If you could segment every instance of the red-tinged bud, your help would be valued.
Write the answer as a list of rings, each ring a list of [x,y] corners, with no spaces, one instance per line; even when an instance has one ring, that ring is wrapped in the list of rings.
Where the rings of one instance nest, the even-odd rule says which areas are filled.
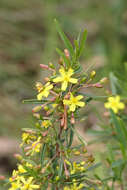
[[[30,150],[31,148],[32,147],[28,146],[24,148],[25,153],[26,152]]]
[[[44,69],[49,69],[49,66],[48,65],[40,64],[40,67]]]
[[[103,88],[103,85],[99,83],[95,83],[97,84],[93,84],[93,87],[99,88]]]
[[[64,50],[65,55],[68,59],[70,56],[68,49],[64,49]]]
[[[35,131],[34,131],[30,129],[24,129],[24,131],[30,134],[35,134]]]
[[[65,99],[69,99],[70,95],[70,93],[69,93],[65,95],[64,98]]]
[[[104,116],[107,117],[111,116],[110,115],[110,113],[108,112],[104,112]]]
[[[108,78],[106,77],[105,77],[100,80],[100,84],[104,84],[108,82]]]
[[[62,127],[63,127],[65,122],[64,115],[63,115],[60,121],[61,128]]]
[[[47,136],[48,132],[49,131],[46,131],[42,133],[43,138],[44,137]]]
[[[40,119],[40,114],[36,113],[34,113],[33,116],[38,119]]]
[[[42,106],[37,106],[33,108],[32,111],[33,113],[38,112],[42,109]]]
[[[49,100],[52,102],[54,102],[56,99],[56,97],[54,97]]]
[[[47,77],[46,77],[43,79],[47,82],[51,80]]]
[[[49,116],[52,112],[52,110],[50,110],[46,112],[46,116]]]
[[[71,124],[75,124],[75,120],[74,115],[72,112],[71,119]]]
[[[22,160],[22,156],[21,155],[16,153],[17,154],[12,155],[18,160],[21,161]]]
[[[0,176],[0,180],[5,180],[5,176]]]

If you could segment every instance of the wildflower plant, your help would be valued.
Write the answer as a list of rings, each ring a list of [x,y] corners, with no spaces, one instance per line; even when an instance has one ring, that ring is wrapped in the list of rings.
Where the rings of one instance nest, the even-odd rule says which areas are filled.
[[[97,175],[96,173],[96,178],[100,180],[101,182],[103,181],[101,188],[103,189],[110,190],[115,190],[119,189],[122,190],[126,190],[127,188],[126,171],[127,173],[127,124],[126,109],[125,104],[126,106],[126,97],[122,95],[123,94],[119,95],[116,93],[118,91],[117,87],[119,84],[118,82],[117,85],[111,85],[111,93],[109,90],[107,101],[103,104],[106,109],[102,117],[107,119],[105,120],[100,120],[100,122],[98,126],[100,126],[100,129],[95,130],[91,130],[95,137],[97,135],[97,139],[94,139],[94,143],[99,141],[99,144],[101,141],[101,145],[103,148],[103,157],[101,161],[102,164],[104,169],[102,170],[102,168],[101,167],[101,172],[104,170],[105,170],[103,174],[106,177],[102,179],[102,175],[101,177],[99,173]],[[110,82],[113,83],[112,79],[110,79]]]
[[[26,103],[38,104],[32,110],[33,114],[37,121],[34,128],[27,128],[23,129],[21,148],[22,148],[22,155],[16,155],[16,156],[20,162],[16,170],[13,171],[12,176],[9,180],[10,185],[9,190],[32,190],[36,189],[43,190],[80,190],[84,189],[89,190],[98,189],[99,182],[89,175],[89,171],[94,169],[97,165],[94,162],[93,156],[87,152],[86,142],[84,140],[78,133],[76,129],[76,120],[80,121],[80,110],[86,107],[94,97],[94,96],[83,93],[82,89],[91,87],[95,88],[99,88],[103,87],[102,80],[96,83],[92,83],[95,76],[95,71],[88,73],[84,72],[79,61],[79,59],[84,49],[84,45],[86,40],[87,31],[85,30],[82,35],[78,37],[78,39],[74,41],[74,48],[61,29],[58,22],[55,21],[58,32],[66,47],[64,51],[57,49],[57,53],[61,56],[58,62],[58,70],[54,64],[45,65],[41,64],[41,68],[49,70],[51,72],[51,76],[45,79],[46,82],[37,82],[36,85],[37,94],[36,99],[23,101]],[[73,143],[74,134],[78,137],[80,144],[76,146]]]

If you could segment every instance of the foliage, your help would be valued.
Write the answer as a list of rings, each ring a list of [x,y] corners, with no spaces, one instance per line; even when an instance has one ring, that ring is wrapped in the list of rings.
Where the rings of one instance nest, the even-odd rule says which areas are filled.
[[[87,73],[82,70],[79,60],[84,48],[86,37],[86,31],[82,32],[81,38],[75,41],[75,46],[73,47],[69,40],[61,29],[59,24],[55,19],[56,27],[67,49],[63,52],[57,48],[57,52],[60,54],[60,58],[58,62],[59,68],[59,73],[53,64],[46,65],[42,64],[40,66],[44,69],[48,69],[52,74],[51,76],[45,78],[46,84],[39,82],[36,83],[37,95],[37,99],[33,100],[24,100],[25,103],[29,103],[38,104],[32,111],[37,120],[36,124],[34,128],[24,128],[23,130],[21,147],[22,149],[22,155],[15,155],[20,160],[20,164],[18,164],[18,169],[13,171],[12,176],[9,180],[11,186],[8,190],[15,190],[20,189],[24,190],[43,189],[62,189],[66,190],[70,189],[74,190],[87,189],[91,190],[94,189],[98,189],[98,187],[101,183],[89,175],[89,171],[93,170],[99,165],[94,163],[94,159],[92,155],[87,152],[86,143],[82,137],[76,132],[76,120],[80,120],[80,108],[86,106],[95,97],[93,96],[88,98],[82,91],[82,89],[89,88],[102,88],[105,81],[105,78],[95,83],[92,82],[95,75],[95,71]],[[75,134],[81,143],[77,146],[73,146],[73,140]],[[77,160],[78,156],[81,158]]]

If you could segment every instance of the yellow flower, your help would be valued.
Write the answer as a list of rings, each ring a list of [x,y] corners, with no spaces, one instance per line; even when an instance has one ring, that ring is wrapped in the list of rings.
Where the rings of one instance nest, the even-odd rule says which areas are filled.
[[[70,100],[63,100],[63,102],[64,104],[69,106],[70,111],[74,112],[77,106],[82,107],[86,106],[85,105],[85,102],[79,101],[80,100],[84,97],[81,95],[76,96],[74,97],[71,92],[70,96]]]
[[[52,125],[52,124],[50,120],[46,120],[42,121],[42,126],[45,128],[47,128]]]
[[[28,133],[23,133],[22,136],[22,143],[20,144],[21,148],[25,143],[28,144],[29,144],[31,140],[35,140],[37,138],[35,137],[37,136],[31,135]]]
[[[62,82],[61,90],[64,91],[65,91],[67,87],[69,82],[75,84],[76,84],[78,80],[74,78],[70,77],[74,74],[74,71],[71,67],[68,71],[64,71],[66,70],[62,67],[59,69],[60,75],[61,76],[59,76],[54,79],[53,78],[53,82],[58,83],[58,82]]]
[[[43,87],[42,83],[41,86],[39,82],[39,85],[37,82],[36,87],[39,93],[37,96],[38,101],[39,100],[42,100],[42,97],[46,97],[47,98],[50,92],[50,91],[53,87],[52,83],[51,85],[50,82],[47,82]]]
[[[11,183],[11,188],[10,186],[9,190],[16,190],[21,188],[21,183],[18,181],[14,182]]]
[[[9,181],[12,182],[16,180],[17,180],[18,176],[18,171],[14,170],[13,169],[12,175],[13,176],[9,178]]]
[[[85,171],[84,165],[86,164],[82,162],[80,163],[73,162],[73,169],[71,169],[71,174],[75,174],[77,172],[81,172]]]
[[[22,164],[18,165],[18,169],[19,173],[25,173],[26,171],[22,165],[20,165]]]
[[[110,109],[110,108],[116,113],[118,113],[119,109],[124,109],[125,107],[124,103],[120,102],[120,96],[117,95],[116,97],[110,97],[108,98],[108,102],[107,102],[104,104],[105,108]]]
[[[77,183],[75,182],[72,183],[74,184],[70,186],[66,186],[65,185],[64,190],[81,190],[82,189],[84,185],[83,184],[77,185]]]
[[[22,188],[20,189],[25,190],[31,190],[40,188],[40,186],[38,185],[36,185],[32,183],[33,179],[33,177],[29,177],[26,181],[24,177],[22,177],[21,180],[23,184]]]
[[[32,145],[32,151],[31,155],[32,155],[36,152],[40,152],[40,151],[42,144],[40,143],[41,137],[38,137],[37,141],[33,142]]]

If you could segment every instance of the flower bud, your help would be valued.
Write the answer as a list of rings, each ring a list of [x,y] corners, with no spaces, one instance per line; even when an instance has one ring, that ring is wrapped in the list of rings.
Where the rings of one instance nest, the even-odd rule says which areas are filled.
[[[44,110],[47,111],[49,110],[49,107],[48,106],[44,106]]]
[[[75,155],[77,156],[80,155],[80,151],[75,151],[74,154]]]
[[[88,77],[83,77],[80,82],[81,83],[85,83],[87,78]]]
[[[5,176],[0,176],[0,180],[5,180]]]
[[[40,64],[40,67],[44,69],[49,69],[49,66],[48,65]]]
[[[33,108],[32,111],[33,113],[38,112],[43,108],[41,106],[37,106]]]
[[[103,85],[99,83],[95,83],[97,84],[93,84],[93,87],[99,88],[103,88]]]
[[[46,77],[43,79],[47,82],[51,80],[47,77]]]
[[[83,148],[83,153],[86,153],[87,151],[87,149],[85,148]]]
[[[40,114],[36,113],[34,113],[33,116],[38,119],[40,119]]]
[[[16,153],[17,154],[12,155],[18,160],[21,161],[22,160],[22,156],[21,155]]]
[[[70,56],[68,49],[64,49],[64,50],[65,55],[68,59]]]
[[[93,79],[95,77],[96,73],[97,72],[93,70],[90,74],[90,78]]]
[[[60,124],[62,128],[64,125],[65,120],[64,119],[64,114],[62,118],[60,121]]]
[[[55,69],[54,65],[53,65],[50,61],[49,66],[51,69]]]
[[[63,59],[61,57],[58,62],[58,64],[63,65]]]
[[[110,115],[110,113],[108,112],[104,112],[104,114],[102,114],[106,117],[109,117]]]
[[[94,163],[95,158],[91,155],[88,157],[88,161],[92,163],[93,161]]]
[[[105,77],[100,80],[100,84],[104,84],[109,80],[107,79],[109,78]]]
[[[75,124],[75,120],[74,115],[72,112],[71,119],[71,124]]]

